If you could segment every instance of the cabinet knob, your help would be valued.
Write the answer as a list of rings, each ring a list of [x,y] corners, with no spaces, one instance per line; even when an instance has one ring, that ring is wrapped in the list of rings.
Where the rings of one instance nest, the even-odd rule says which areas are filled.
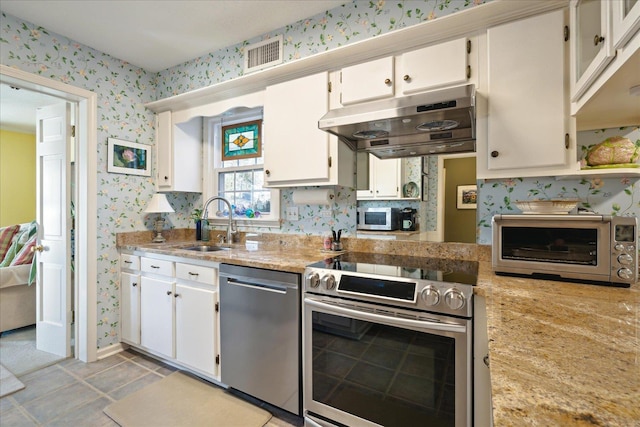
[[[594,37],[594,46],[596,46],[600,43],[604,42],[605,38],[596,34]]]
[[[409,75],[404,75],[403,78],[404,81],[409,81],[411,79]]]
[[[270,170],[266,169],[268,170],[265,170],[265,174],[268,176],[270,176]]]
[[[137,283],[132,283],[132,286],[135,287],[137,286]]]
[[[391,83],[391,79],[387,78],[387,80],[386,78],[384,82],[386,85],[390,85]]]
[[[166,293],[167,295],[171,295],[173,293],[171,291],[167,291]]]
[[[175,299],[176,298],[180,297],[180,294],[176,294],[178,293],[174,294]]]
[[[499,152],[494,150],[494,152],[493,150],[490,154],[492,158],[497,158],[499,156]]]
[[[168,180],[169,179],[168,176],[164,176],[164,180]]]

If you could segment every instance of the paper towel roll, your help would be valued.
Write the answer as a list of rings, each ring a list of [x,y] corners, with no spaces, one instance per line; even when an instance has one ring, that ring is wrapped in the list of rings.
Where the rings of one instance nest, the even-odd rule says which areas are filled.
[[[327,205],[331,204],[334,197],[333,189],[314,189],[312,190],[295,190],[293,193],[293,203],[296,204],[321,205]]]

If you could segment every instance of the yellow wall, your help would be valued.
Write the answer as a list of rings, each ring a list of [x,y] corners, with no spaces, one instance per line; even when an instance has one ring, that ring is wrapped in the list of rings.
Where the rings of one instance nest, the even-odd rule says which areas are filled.
[[[36,150],[35,135],[9,131],[0,130],[0,227],[33,221],[36,214]]]
[[[457,209],[457,187],[461,185],[476,185],[476,161],[475,157],[468,157],[466,158],[453,158],[444,160],[444,167],[446,172],[445,185],[445,237],[445,241],[450,242],[476,243],[476,226],[477,222],[476,215],[477,209]]]

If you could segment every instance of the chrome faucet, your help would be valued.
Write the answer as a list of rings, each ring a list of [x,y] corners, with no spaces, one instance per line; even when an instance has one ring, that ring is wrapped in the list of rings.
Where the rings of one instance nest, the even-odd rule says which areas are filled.
[[[219,200],[223,202],[227,205],[229,213],[228,218],[229,218],[227,231],[227,235],[226,240],[227,244],[231,244],[233,241],[233,236],[237,231],[233,229],[232,218],[232,214],[233,214],[231,205],[229,201],[222,197],[216,196],[208,199],[204,204],[202,212],[201,220],[208,220],[208,208],[211,202],[216,201],[214,200]]]

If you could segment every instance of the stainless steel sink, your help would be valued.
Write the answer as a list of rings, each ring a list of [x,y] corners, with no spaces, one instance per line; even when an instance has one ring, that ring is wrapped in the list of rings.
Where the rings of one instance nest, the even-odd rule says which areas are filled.
[[[201,252],[211,252],[225,250],[229,250],[229,248],[225,247],[210,245],[197,245],[199,246],[194,246],[182,248],[182,249],[187,250]]]

